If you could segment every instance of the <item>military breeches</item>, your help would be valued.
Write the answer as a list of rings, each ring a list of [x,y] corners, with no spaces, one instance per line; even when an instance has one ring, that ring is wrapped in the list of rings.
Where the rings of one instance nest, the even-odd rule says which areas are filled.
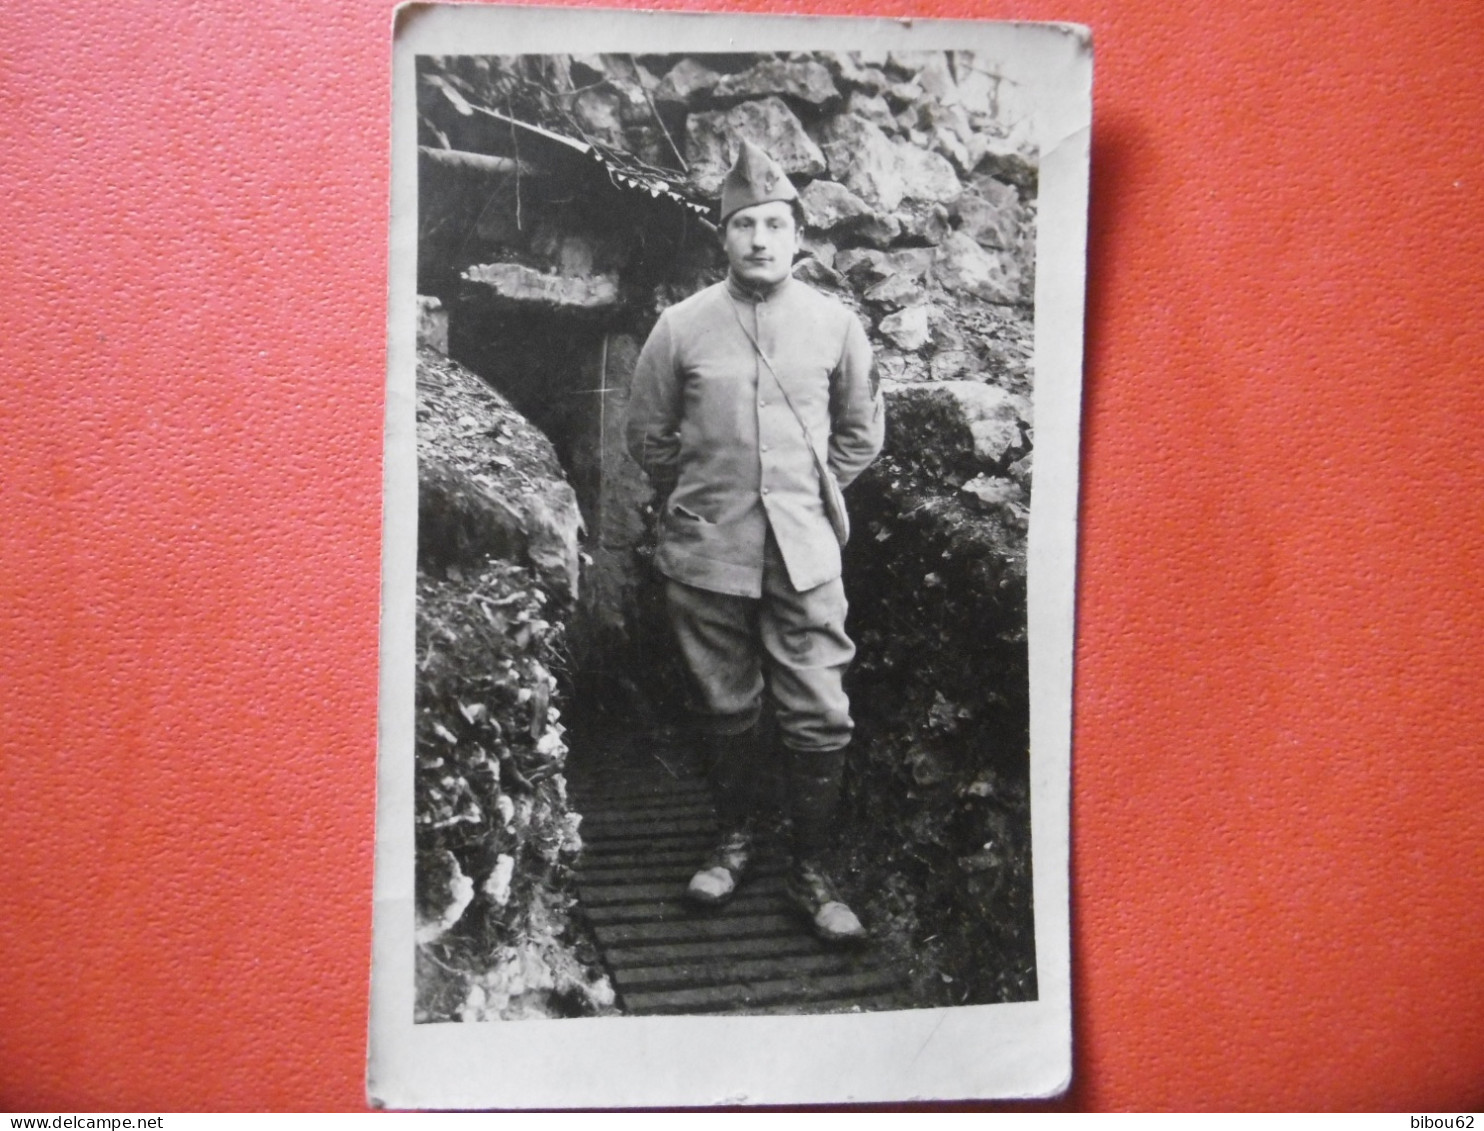
[[[843,630],[847,607],[843,585],[839,577],[802,593],[794,589],[770,533],[767,541],[761,599],[715,593],[666,579],[667,605],[672,628],[689,677],[700,726],[711,734],[740,734],[759,719],[765,686],[772,696],[784,745],[800,751],[831,751],[847,745],[853,728],[842,680],[856,649]]]

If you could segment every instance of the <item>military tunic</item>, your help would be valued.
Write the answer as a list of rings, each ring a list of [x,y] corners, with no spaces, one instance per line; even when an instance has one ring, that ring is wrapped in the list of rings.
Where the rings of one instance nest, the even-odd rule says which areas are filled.
[[[802,592],[841,576],[840,550],[823,505],[817,469],[794,410],[800,414],[842,488],[875,460],[883,444],[885,419],[869,343],[858,319],[843,305],[790,276],[762,299],[728,278],[663,312],[635,366],[627,428],[628,449],[666,498],[656,564],[667,577],[701,589],[747,597],[761,596],[765,534],[771,528],[793,585]],[[747,335],[752,334],[788,392],[787,401]]]
[[[787,277],[764,296],[728,279],[663,312],[636,365],[627,424],[628,447],[664,498],[656,565],[669,580],[667,599],[673,627],[703,715],[702,727],[716,733],[738,733],[758,719],[766,662],[785,744],[802,751],[837,749],[849,740],[852,727],[841,679],[855,649],[846,635],[840,548],[822,502],[818,469],[795,410],[841,487],[849,483],[880,454],[886,422],[869,343],[859,321],[847,308],[798,281]]]

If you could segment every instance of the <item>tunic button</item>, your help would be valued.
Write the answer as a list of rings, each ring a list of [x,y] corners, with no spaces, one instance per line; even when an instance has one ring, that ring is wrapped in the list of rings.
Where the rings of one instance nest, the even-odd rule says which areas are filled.
[[[770,450],[770,446],[766,444],[761,446],[761,451],[765,453]]]
[[[769,488],[764,486],[761,490],[761,494],[765,496],[769,494]]]
[[[767,407],[768,403],[766,400],[759,400],[759,407]]]

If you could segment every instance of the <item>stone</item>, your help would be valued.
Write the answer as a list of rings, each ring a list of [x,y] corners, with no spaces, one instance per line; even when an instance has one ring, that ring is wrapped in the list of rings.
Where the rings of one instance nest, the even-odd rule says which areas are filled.
[[[984,158],[988,151],[990,143],[986,136],[978,132],[972,132],[967,139],[963,139],[971,169],[977,168]]]
[[[860,90],[870,94],[881,94],[892,82],[877,66],[861,63],[859,54],[851,53],[828,52],[822,55],[823,62],[830,72],[838,88],[843,92]]]
[[[1002,77],[996,87],[995,115],[999,122],[1005,124],[1006,139],[1018,147],[1029,139],[1029,120],[1034,117],[1037,96],[1029,84]]]
[[[966,350],[970,347],[970,343],[960,328],[960,324],[967,313],[965,307],[971,304],[972,299],[946,311],[941,308],[934,307],[934,315],[930,320],[931,343],[935,353],[942,353]]]
[[[634,80],[640,84],[642,88],[650,93],[651,97],[660,82],[655,73],[642,63],[636,61]]]
[[[892,85],[886,92],[886,100],[899,110],[910,106],[914,106],[924,98],[924,89],[914,82],[904,82]]]
[[[898,143],[897,147],[904,183],[903,196],[910,199],[944,203],[951,202],[959,196],[963,187],[949,161],[939,154],[903,143]]]
[[[609,53],[601,56],[608,75],[609,79],[633,83],[645,82],[650,86],[655,85],[655,78],[637,60],[634,56],[624,53]]]
[[[645,87],[637,77],[633,79],[610,79],[610,86],[620,97],[620,117],[625,126],[643,126],[652,127],[655,113]]]
[[[961,495],[979,510],[992,514],[996,513],[1022,530],[1028,528],[1030,517],[1029,498],[1028,493],[1022,485],[1011,480],[984,476],[968,481],[961,489]]]
[[[873,95],[857,89],[849,95],[846,104],[846,111],[856,114],[885,131],[893,131],[896,127],[895,117],[885,99],[877,95]]]
[[[425,946],[436,941],[458,922],[476,894],[473,880],[464,873],[453,853],[443,849],[430,859],[419,861],[420,872],[417,885],[417,909],[414,940],[420,945]]]
[[[904,355],[903,383],[924,383],[931,380],[930,369],[926,360],[921,356],[921,352]]]
[[[971,52],[954,52],[955,87],[955,102],[972,116],[991,117],[995,114],[998,78],[977,61]]]
[[[939,126],[933,131],[932,144],[933,151],[948,159],[959,176],[967,176],[972,172],[975,162],[971,159],[969,150],[952,130]]]
[[[942,52],[928,51],[893,51],[888,53],[887,60],[887,66],[903,75],[915,75],[932,61],[934,57],[942,58]]]
[[[1015,120],[1003,133],[1005,148],[1019,153],[1034,166],[1039,166],[1039,152],[1033,124],[1033,110],[1031,118]],[[1001,136],[993,131],[991,136]]]
[[[801,249],[804,253],[818,260],[825,265],[833,268],[838,251],[836,244],[829,240],[812,235],[806,231],[800,236]]]
[[[992,203],[975,190],[965,192],[953,205],[952,214],[958,221],[959,230],[968,235],[985,248],[1006,249],[1016,247],[1020,206],[1015,191],[1007,187],[1010,197],[1015,198],[1013,203]]]
[[[980,133],[974,126],[968,114],[963,107],[955,103],[947,104],[930,101],[922,109],[921,118],[924,126],[932,130],[947,129],[954,133],[962,143],[967,144],[971,138]]]
[[[982,376],[987,371],[984,363],[973,351],[960,349],[936,350],[929,359],[930,373],[933,381],[974,380]]]
[[[940,103],[950,103],[957,100],[957,85],[946,54],[934,52],[916,75],[915,81],[928,96]]]
[[[873,207],[888,211],[895,209],[906,193],[895,145],[878,127],[857,114],[845,113],[826,120],[820,130],[820,145],[832,176]]]
[[[717,196],[742,140],[750,140],[762,147],[791,175],[815,178],[827,170],[825,155],[804,130],[798,119],[780,98],[769,98],[741,103],[728,110],[689,115],[686,125],[685,149],[692,183],[706,195]]]
[[[892,274],[866,291],[864,297],[866,301],[890,310],[894,310],[922,303],[925,296],[922,286],[908,274]]]
[[[979,173],[971,177],[971,190],[997,208],[1011,208],[1020,206],[1020,194],[1013,186],[990,175]]]
[[[482,886],[483,890],[497,906],[503,907],[509,902],[515,865],[515,859],[506,853],[497,855],[494,867]]]
[[[938,245],[950,234],[950,214],[943,204],[908,201],[894,215],[900,230],[900,240],[918,245]]]
[[[578,540],[582,521],[573,487],[564,481],[549,481],[532,484],[522,501],[522,524],[526,537],[526,558],[541,576],[548,578],[566,577],[569,597],[576,598],[578,594],[580,569]]]
[[[887,253],[872,249],[852,248],[839,253],[834,266],[859,287],[866,289],[896,274],[912,280],[922,281],[933,263],[934,250],[930,248],[896,248]]]
[[[886,248],[899,238],[901,231],[900,223],[895,216],[872,213],[849,224],[842,230],[842,234],[856,242],[878,248]]]
[[[551,442],[501,396],[466,368],[425,348],[418,353],[418,567],[433,570],[478,569],[490,558],[530,565],[550,591],[576,597],[579,577],[578,535],[583,523],[574,490],[563,476]]]
[[[929,312],[926,304],[900,310],[883,318],[878,326],[879,332],[899,349],[910,353],[921,348],[929,341]]]
[[[1029,518],[1028,498],[1023,487],[1010,479],[986,475],[979,475],[965,483],[960,489],[960,496],[982,513],[998,514],[1021,526],[1027,525]]]
[[[720,79],[710,91],[711,100],[719,104],[771,96],[779,96],[818,109],[839,101],[840,94],[828,70],[820,62],[768,60],[738,74],[728,75]]]
[[[886,260],[889,270],[895,273],[904,274],[921,280],[932,266],[936,254],[932,248],[901,248],[890,251]]]
[[[842,242],[861,243],[884,248],[897,238],[901,227],[893,217],[878,214],[842,185],[829,181],[815,180],[800,193],[808,227],[831,235]]]
[[[608,77],[608,67],[604,56],[597,54],[577,54],[570,56],[569,71],[572,81],[579,87],[598,83]]]
[[[417,322],[416,341],[418,346],[433,349],[445,356],[448,352],[448,313],[439,299],[433,296],[417,295]]]
[[[1000,143],[991,142],[975,171],[1016,187],[1026,194],[1032,194],[1037,190],[1038,168],[1025,155]]]
[[[1030,305],[1034,300],[1034,283],[1033,264],[1029,264],[1030,270],[1023,270],[1020,250],[987,250],[991,257],[996,260],[1000,277],[1003,279],[1005,288],[1014,296],[1012,302]],[[1035,254],[1032,246],[1024,252],[1031,257]]]
[[[532,307],[578,314],[597,315],[617,306],[619,297],[617,278],[611,275],[572,276],[547,274],[514,262],[471,266],[461,275],[472,297],[485,300],[497,307],[506,308]]]
[[[833,264],[834,268],[859,286],[868,286],[885,278],[889,270],[887,256],[880,251],[857,248],[851,248],[838,253]]]
[[[922,115],[925,127],[932,131],[935,148],[949,158],[962,179],[968,179],[990,149],[990,138],[975,126],[962,106],[956,104],[944,106],[929,102]]]
[[[857,114],[845,113],[827,119],[819,131],[821,146],[833,177],[875,209],[893,213],[904,199],[946,202],[956,198],[963,191],[951,164],[941,156],[904,142],[892,142],[879,127]]]
[[[838,272],[813,257],[806,257],[794,265],[792,272],[794,277],[819,289],[848,295],[853,292],[846,279]]]
[[[1018,482],[1029,484],[1032,474],[1032,468],[1033,450],[1009,464],[1008,474]]]
[[[970,236],[962,232],[953,232],[941,242],[934,260],[933,273],[935,280],[947,290],[970,294],[995,303],[1007,304],[1019,301],[1017,281],[1008,279],[1000,260],[991,256]]]
[[[886,349],[878,349],[876,353],[876,361],[878,372],[884,383],[889,384],[902,381],[904,377],[906,365],[905,360],[899,353]]]
[[[597,254],[595,241],[582,232],[566,232],[556,241],[554,259],[559,274],[570,276],[590,275],[594,273]]]
[[[800,201],[804,209],[807,226],[827,232],[855,219],[873,214],[871,208],[856,195],[843,185],[828,180],[814,180],[800,192]]]
[[[651,113],[645,91],[658,85],[653,75],[625,54],[604,54],[600,55],[582,55],[569,57],[564,80],[560,66],[553,78],[571,83],[576,92],[572,105],[574,116],[585,125],[586,118],[601,120],[607,117],[609,110],[597,108],[603,103],[611,105],[627,125],[644,122]],[[589,134],[600,131],[588,128]]]
[[[572,113],[585,133],[611,144],[620,145],[623,141],[623,100],[620,94],[609,85],[584,90],[572,100]]]
[[[892,84],[890,79],[881,68],[873,66],[864,66],[859,71],[854,80],[855,85],[868,93],[881,96]]]
[[[970,381],[945,381],[935,387],[955,401],[969,426],[974,445],[974,455],[985,465],[998,465],[1008,453],[1017,452],[1025,445],[1025,434],[1031,422],[1031,406],[1026,398],[992,385]]]
[[[624,266],[631,246],[621,233],[584,230],[547,213],[539,217],[534,224],[528,219],[525,224],[526,240],[530,252],[541,259],[541,266],[562,275],[597,275],[614,273]]]
[[[686,106],[710,93],[723,76],[695,59],[687,57],[675,64],[661,79],[653,92],[654,101],[661,104],[677,104]]]
[[[653,168],[677,171],[682,162],[677,149],[670,140],[680,134],[680,126],[677,121],[669,138],[654,124],[626,125],[626,146],[629,152]],[[677,180],[681,178],[679,171],[673,174]],[[651,115],[649,122],[655,121]]]

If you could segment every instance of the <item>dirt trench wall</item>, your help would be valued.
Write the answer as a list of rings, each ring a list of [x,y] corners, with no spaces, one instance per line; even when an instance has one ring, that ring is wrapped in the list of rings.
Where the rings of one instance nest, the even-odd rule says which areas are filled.
[[[567,804],[564,774],[566,625],[577,579],[575,500],[547,440],[475,375],[428,348],[419,351],[417,391],[419,490],[415,709],[416,979],[415,1018],[420,1021],[475,1020],[598,1013],[613,1003],[607,981],[582,960],[569,921],[571,864],[581,846],[578,817]]]
[[[960,473],[925,468],[907,427],[898,427],[883,459],[850,490],[858,538],[846,551],[851,630],[859,652],[847,682],[858,727],[847,779],[847,821],[858,842],[856,882],[878,921],[895,921],[922,946],[924,968],[939,972],[941,984],[925,987],[943,1004],[1029,1000],[1037,996],[1031,886],[1025,530],[1021,517],[1001,507],[988,514],[973,496],[951,485]]]

